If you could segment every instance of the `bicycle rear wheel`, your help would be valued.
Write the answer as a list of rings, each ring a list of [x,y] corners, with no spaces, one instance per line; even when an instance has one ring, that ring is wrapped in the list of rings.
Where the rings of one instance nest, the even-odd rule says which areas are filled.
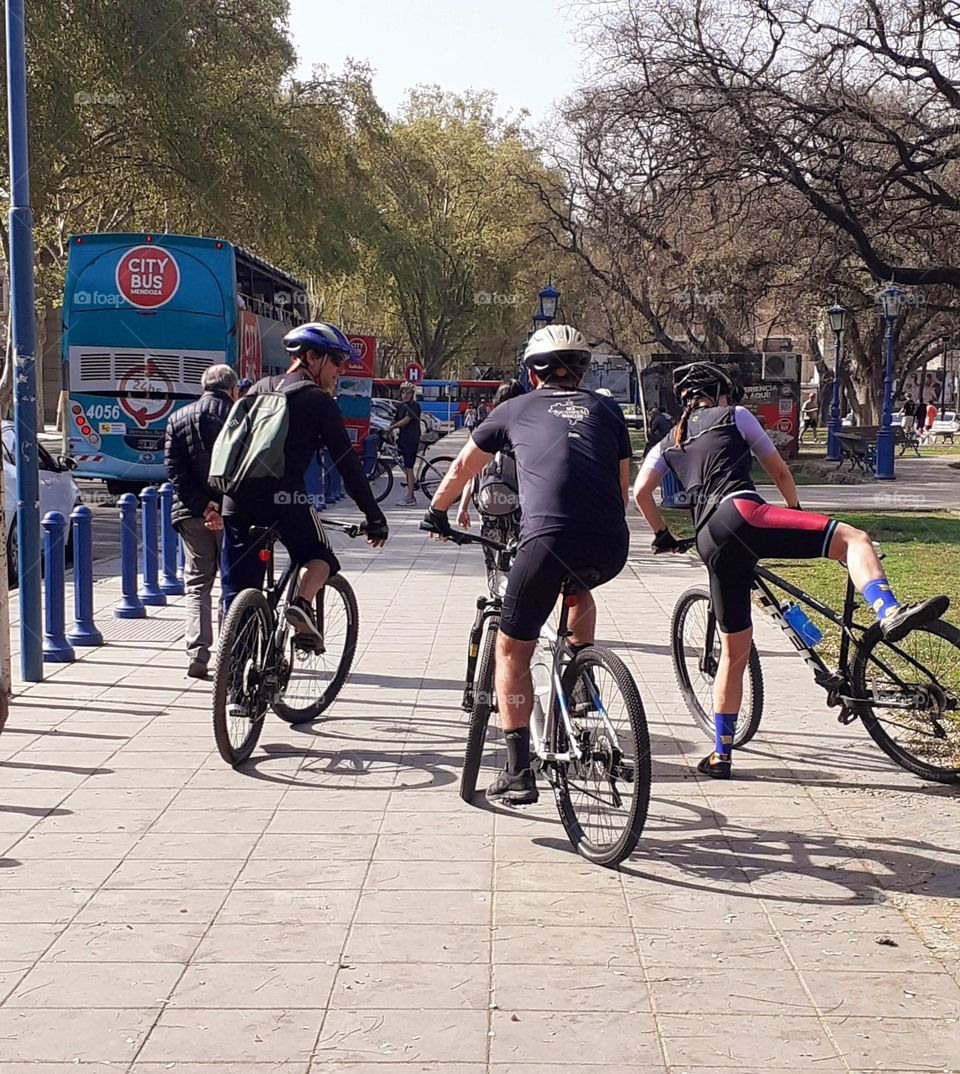
[[[254,589],[247,589],[238,594],[231,606],[221,629],[213,688],[213,728],[218,751],[227,763],[237,766],[249,757],[259,739],[267,706],[265,682],[271,650],[272,618],[268,604],[262,592]]]
[[[866,633],[857,651],[852,671],[852,693],[861,703],[859,715],[868,732],[880,748],[901,767],[925,779],[946,784],[960,783],[960,630],[948,623],[937,621],[913,631],[895,644],[885,641],[877,624]]]
[[[392,467],[382,460],[378,459],[368,480],[371,489],[377,502],[384,500],[390,493],[393,487],[394,479]]]
[[[710,593],[706,586],[696,586],[685,591],[678,599],[673,612],[671,627],[671,650],[676,679],[687,708],[696,723],[712,741],[715,733],[713,686],[716,670],[720,657],[720,636],[710,606]],[[742,699],[733,744],[738,748],[750,741],[760,726],[764,699],[762,672],[757,647],[752,643],[744,678]],[[710,654],[705,654],[708,629],[713,635],[713,644]]]
[[[351,586],[343,576],[338,574],[330,578],[317,595],[315,602],[315,612],[318,625],[324,638],[325,651],[322,655],[304,651],[295,644],[292,632],[286,639],[285,668],[280,689],[272,707],[277,715],[288,723],[297,724],[317,719],[335,699],[347,678],[355,655],[359,629],[359,615],[356,599]]]
[[[580,651],[564,671],[562,686],[570,708],[572,729],[583,759],[555,765],[551,780],[562,822],[573,847],[587,860],[608,867],[623,861],[635,849],[646,820],[650,794],[651,766],[649,737],[643,705],[634,680],[623,662],[607,649],[592,646]],[[551,749],[562,753],[571,747],[559,713]]]
[[[425,496],[432,498],[445,474],[455,459],[450,456],[437,456],[432,458],[425,460],[419,472],[417,484]]]
[[[494,706],[495,646],[500,617],[494,615],[485,623],[479,667],[474,686],[474,702],[470,717],[465,754],[460,783],[460,798],[469,803],[475,794],[491,712]]]

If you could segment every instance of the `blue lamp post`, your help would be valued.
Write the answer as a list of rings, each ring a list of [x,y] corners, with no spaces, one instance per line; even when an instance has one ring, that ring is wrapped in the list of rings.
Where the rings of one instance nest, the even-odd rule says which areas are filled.
[[[553,287],[553,283],[549,282],[539,293],[539,310],[533,321],[542,319],[544,324],[552,323],[556,316],[559,298],[559,291]],[[541,328],[544,325],[536,325]]]
[[[830,415],[827,428],[827,445],[826,460],[831,461],[840,461],[840,445],[836,435],[842,430],[840,410],[841,363],[842,339],[847,311],[837,303],[828,310],[828,318],[835,337],[834,374]]]
[[[892,283],[879,293],[878,297],[886,323],[886,349],[881,424],[877,439],[875,479],[880,480],[895,480],[894,463],[894,435],[891,426],[894,343],[894,330],[896,321],[902,310],[907,296],[903,290]]]

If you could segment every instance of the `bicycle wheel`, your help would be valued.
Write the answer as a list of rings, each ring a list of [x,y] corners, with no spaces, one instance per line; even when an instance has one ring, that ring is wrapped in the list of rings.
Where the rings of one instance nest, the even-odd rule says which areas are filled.
[[[438,456],[424,461],[419,472],[417,485],[426,497],[432,498],[455,457],[445,456]]]
[[[378,459],[368,480],[371,489],[377,502],[384,500],[390,493],[393,487],[394,479],[392,467],[382,460]]]
[[[901,767],[925,779],[948,784],[960,783],[960,630],[948,623],[937,621],[913,631],[895,644],[885,641],[877,624],[866,633],[857,651],[852,671],[852,693],[861,703],[859,715],[868,732],[880,748]]]
[[[359,614],[354,592],[346,579],[338,573],[329,580],[316,596],[315,611],[318,625],[324,638],[325,652],[321,654],[304,651],[296,646],[292,633],[286,638],[285,667],[277,696],[272,706],[276,714],[288,723],[297,724],[317,719],[335,699],[348,676],[356,651],[359,627]]]
[[[213,728],[218,751],[227,763],[237,766],[249,757],[259,739],[267,706],[265,683],[271,651],[272,618],[268,604],[262,592],[254,589],[247,589],[238,594],[231,606],[221,630],[213,688]]]
[[[587,860],[605,866],[614,866],[632,854],[642,832],[648,811],[651,779],[650,743],[643,705],[634,680],[623,662],[609,650],[594,646],[581,650],[565,669],[562,684],[569,704],[573,733],[584,758],[556,765],[552,782],[562,822],[573,847]],[[570,746],[564,726],[558,715],[552,749],[564,753]]]
[[[475,794],[494,697],[495,646],[500,617],[494,616],[487,621],[482,647],[478,673],[475,680],[473,708],[471,712],[465,754],[460,783],[460,798],[469,803]]]
[[[715,733],[713,685],[720,654],[720,640],[715,621],[709,625],[714,637],[712,651],[703,664],[710,609],[710,595],[707,587],[697,586],[689,589],[680,596],[674,608],[671,626],[671,650],[676,679],[685,703],[694,720],[712,741]],[[756,647],[752,642],[743,685],[743,694],[734,737],[734,747],[743,746],[752,739],[759,727],[763,711],[764,693],[761,665]]]

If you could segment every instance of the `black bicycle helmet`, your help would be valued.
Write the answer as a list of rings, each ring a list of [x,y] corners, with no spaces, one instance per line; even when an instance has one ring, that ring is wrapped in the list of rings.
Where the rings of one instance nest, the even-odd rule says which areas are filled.
[[[685,403],[695,396],[705,397],[716,403],[720,395],[726,395],[733,405],[741,400],[743,393],[736,377],[727,369],[712,362],[698,361],[678,367],[673,371],[673,388],[678,402]]]
[[[567,325],[549,325],[535,332],[528,341],[523,358],[525,367],[542,378],[553,372],[565,370],[577,379],[585,373],[590,363],[591,353],[586,338],[576,329]]]

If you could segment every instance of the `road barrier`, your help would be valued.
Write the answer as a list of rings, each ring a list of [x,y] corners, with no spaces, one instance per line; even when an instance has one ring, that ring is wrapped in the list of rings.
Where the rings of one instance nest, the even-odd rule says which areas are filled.
[[[75,660],[74,650],[65,636],[65,539],[67,521],[60,512],[53,511],[46,514],[42,520],[45,602],[42,652],[44,662],[69,663]]]
[[[121,599],[114,611],[115,618],[142,618],[146,616],[146,609],[138,594],[138,580],[137,561],[138,545],[137,522],[137,498],[131,493],[123,493],[118,500],[120,514]]]
[[[158,582],[159,555],[158,548],[158,506],[159,494],[155,487],[149,486],[141,491],[141,540],[143,589],[141,599],[143,604],[149,606],[166,606],[166,596]]]
[[[73,573],[75,622],[66,635],[68,641],[75,646],[97,646],[103,643],[102,634],[94,623],[93,582],[93,550],[92,513],[89,507],[79,504],[71,514],[73,538]]]
[[[178,537],[172,522],[174,491],[172,484],[166,481],[159,489],[160,507],[161,573],[160,588],[166,596],[175,596],[184,594],[184,588],[177,571],[178,549]]]

